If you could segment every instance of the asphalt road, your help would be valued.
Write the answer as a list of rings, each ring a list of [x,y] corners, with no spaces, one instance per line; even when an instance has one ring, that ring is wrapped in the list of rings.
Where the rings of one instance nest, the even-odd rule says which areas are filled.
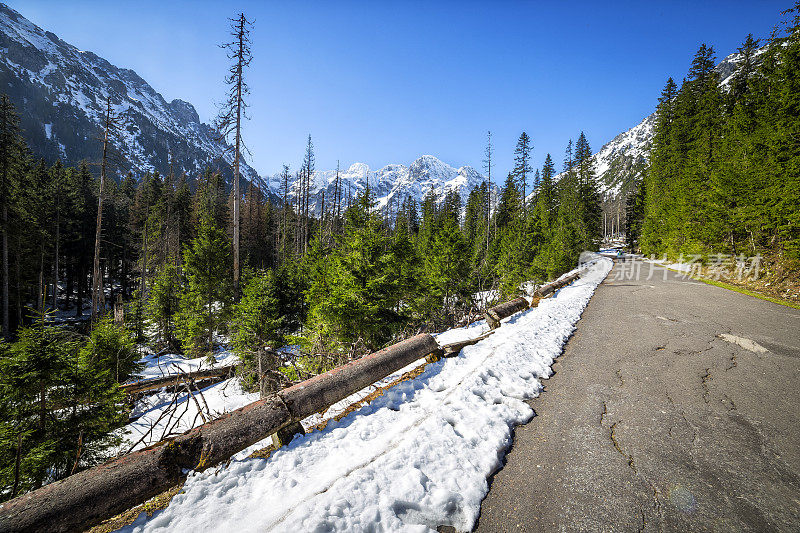
[[[591,300],[539,398],[530,401],[537,415],[526,425],[518,427],[504,468],[495,474],[482,507],[476,531],[800,531],[800,311],[684,278],[678,274],[638,261],[640,276],[631,276],[632,264],[617,263]]]

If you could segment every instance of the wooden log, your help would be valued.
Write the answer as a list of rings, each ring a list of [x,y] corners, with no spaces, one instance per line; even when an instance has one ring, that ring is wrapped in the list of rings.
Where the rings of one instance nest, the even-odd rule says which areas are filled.
[[[417,360],[440,350],[439,345],[431,335],[425,333],[417,335],[401,342],[361,358],[283,390],[278,394],[285,402],[293,418],[299,420],[323,410],[337,402]]]
[[[11,500],[0,505],[0,531],[42,531],[63,532],[87,529],[107,518],[138,505],[181,481],[189,470],[203,470],[228,459],[234,454],[294,423],[325,408],[400,369],[417,359],[442,351],[430,334],[421,334],[294,386],[268,398],[255,402],[187,432],[173,439],[84,471]]]
[[[253,403],[168,441],[78,473],[6,502],[0,506],[0,531],[40,531],[63,532],[82,530],[143,502],[181,481],[185,477],[184,470],[202,470],[227,458],[281,428],[290,419],[284,403],[275,397]]]
[[[443,353],[443,357],[452,357],[458,354],[464,347],[476,344],[481,341],[487,338],[494,333],[493,329],[475,338],[459,341],[442,346]]]
[[[203,379],[217,377],[223,377],[233,373],[237,365],[228,366],[203,370],[181,374],[178,374],[151,379],[143,380],[131,383],[121,385],[120,388],[129,394],[137,393],[155,389],[159,389],[163,387],[182,383],[186,381]]]
[[[486,311],[484,315],[490,328],[495,329],[500,326],[500,321],[505,318],[517,312],[528,308],[528,301],[524,298],[521,297],[495,306]]]
[[[579,277],[580,277],[580,272],[576,272],[562,279],[551,282],[541,286],[534,293],[534,301],[536,301],[551,294],[557,290],[571,283]]]

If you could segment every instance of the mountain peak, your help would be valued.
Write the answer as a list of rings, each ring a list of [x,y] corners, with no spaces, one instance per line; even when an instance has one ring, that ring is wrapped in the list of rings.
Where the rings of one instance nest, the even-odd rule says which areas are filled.
[[[363,177],[367,176],[370,171],[370,169],[368,165],[364,163],[360,162],[356,162],[351,164],[347,171],[348,174],[358,175]]]
[[[417,159],[409,166],[409,170],[412,175],[422,180],[429,179],[451,179],[457,172],[454,168],[444,163],[434,156],[430,155],[423,155]]]
[[[388,164],[373,172],[365,163],[352,163],[346,171],[340,171],[340,193],[356,195],[369,185],[374,194],[378,209],[396,209],[399,204],[410,197],[419,202],[433,189],[438,202],[442,201],[448,192],[458,192],[464,204],[473,188],[482,184],[486,178],[470,166],[466,166],[456,169],[431,155],[424,155],[414,160],[408,167],[402,164]],[[322,207],[322,199],[324,194],[326,206],[330,206],[330,200],[336,194],[336,170],[316,170],[312,179],[311,204],[312,213],[318,214]],[[278,174],[264,180],[269,184],[272,193],[277,194],[281,191],[282,183]],[[295,181],[290,186],[289,198],[293,199],[299,191],[299,182]]]
[[[180,119],[183,124],[196,123],[200,123],[199,115],[193,105],[183,100],[177,99],[173,99],[169,104],[170,109],[175,113],[176,117]]]

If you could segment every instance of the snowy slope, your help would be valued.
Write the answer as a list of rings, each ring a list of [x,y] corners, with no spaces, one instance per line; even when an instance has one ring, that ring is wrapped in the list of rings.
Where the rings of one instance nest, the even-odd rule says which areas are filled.
[[[552,374],[550,366],[561,351],[594,290],[611,269],[611,260],[599,259],[581,279],[540,303],[538,307],[510,317],[492,337],[464,349],[457,357],[430,364],[419,377],[398,384],[376,400],[321,430],[298,437],[266,459],[247,458],[248,450],[237,455],[227,466],[190,476],[182,490],[166,509],[148,519],[144,513],[124,531],[434,531],[441,525],[453,525],[458,532],[472,529],[488,487],[487,478],[500,467],[511,442],[513,426],[530,420],[534,411],[524,402],[542,391],[541,381]],[[263,448],[268,440],[253,446]]]
[[[12,100],[20,115],[24,136],[36,155],[52,161],[59,159],[71,166],[84,159],[97,160],[100,152],[99,133],[106,101],[110,95],[113,108],[123,116],[127,123],[116,146],[125,160],[116,170],[121,172],[168,171],[171,156],[177,173],[184,169],[194,178],[207,167],[227,169],[230,177],[229,164],[234,158],[215,138],[211,128],[200,121],[197,112],[191,104],[178,99],[168,102],[132,70],[117,67],[92,52],[79,50],[51,33],[40,28],[6,5],[0,3],[0,87]],[[259,179],[257,173],[245,164],[242,173],[247,180]]]
[[[394,211],[409,196],[419,203],[431,189],[436,196],[437,201],[441,201],[448,192],[455,191],[460,193],[463,205],[472,189],[484,182],[486,178],[470,166],[464,166],[457,169],[444,163],[432,155],[423,155],[407,166],[400,164],[391,164],[373,171],[365,163],[353,163],[349,168],[338,171],[344,197],[351,193],[354,198],[369,185],[376,197],[378,209],[386,209],[390,204]],[[326,205],[330,206],[335,190],[336,170],[314,171],[312,183],[312,197],[309,208],[316,214],[321,211],[323,191]],[[282,198],[282,186],[279,174],[265,179],[271,192],[277,196]],[[293,178],[290,184],[289,198],[293,199],[299,190],[299,182]],[[497,189],[494,185],[493,190],[496,195]]]

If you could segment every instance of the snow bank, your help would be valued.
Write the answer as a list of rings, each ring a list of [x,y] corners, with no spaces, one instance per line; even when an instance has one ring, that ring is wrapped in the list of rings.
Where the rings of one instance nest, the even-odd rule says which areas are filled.
[[[538,307],[510,317],[494,335],[464,350],[456,357],[428,365],[419,377],[396,385],[376,400],[321,430],[297,438],[267,459],[247,459],[243,452],[218,470],[190,474],[181,494],[175,496],[168,508],[149,519],[143,514],[123,531],[332,531],[428,531],[447,524],[461,531],[472,529],[488,489],[487,478],[498,469],[511,441],[512,427],[530,420],[534,411],[523,401],[537,396],[542,388],[540,380],[551,376],[551,363],[560,353],[595,288],[611,269],[612,261],[599,257],[582,278],[540,303]]]

